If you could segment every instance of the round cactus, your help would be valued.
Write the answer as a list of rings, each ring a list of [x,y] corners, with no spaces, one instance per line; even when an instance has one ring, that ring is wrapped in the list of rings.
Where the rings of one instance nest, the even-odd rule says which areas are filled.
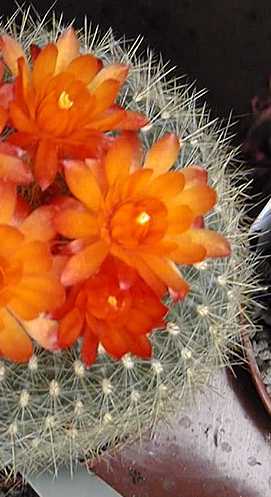
[[[120,93],[120,103],[124,108],[146,114],[150,122],[140,130],[140,135],[146,150],[166,132],[175,133],[183,144],[175,167],[180,170],[191,164],[200,165],[208,171],[209,183],[218,193],[218,203],[205,219],[207,227],[220,232],[229,240],[232,248],[231,257],[214,259],[181,268],[191,288],[185,299],[178,302],[168,299],[169,311],[166,328],[150,335],[154,354],[151,359],[141,359],[128,354],[119,360],[113,360],[101,347],[95,363],[87,369],[81,361],[78,344],[64,351],[52,353],[36,348],[28,364],[14,364],[2,359],[0,365],[0,463],[27,474],[50,468],[56,471],[62,463],[73,465],[79,460],[92,460],[105,451],[129,440],[139,438],[144,431],[155,429],[157,421],[191,400],[195,390],[207,384],[213,372],[239,357],[241,329],[244,325],[244,312],[250,327],[249,310],[255,286],[255,278],[252,273],[256,262],[248,253],[247,226],[242,225],[246,187],[235,151],[230,147],[229,125],[222,127],[216,119],[212,119],[206,105],[200,107],[198,103],[204,92],[198,92],[174,74],[174,70],[150,50],[143,56],[140,49],[141,37],[128,44],[125,39],[116,39],[111,30],[103,36],[86,21],[84,28],[78,31],[82,53],[92,53],[107,63],[117,62],[129,64],[129,75]],[[18,26],[16,15],[0,27],[0,34],[9,33],[20,41],[27,54],[32,43],[42,46],[50,41],[55,41],[64,28],[62,21],[55,18],[50,22],[37,20],[27,10]]]

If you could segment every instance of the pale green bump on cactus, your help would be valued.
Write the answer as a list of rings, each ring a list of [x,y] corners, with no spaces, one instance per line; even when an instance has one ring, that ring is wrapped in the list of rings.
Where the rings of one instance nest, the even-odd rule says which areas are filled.
[[[92,52],[106,62],[122,62],[130,65],[129,77],[121,93],[121,104],[130,109],[142,112],[150,118],[150,124],[140,132],[146,148],[167,131],[174,132],[181,137],[183,145],[176,168],[181,169],[192,163],[201,165],[208,170],[209,180],[218,193],[218,203],[206,220],[207,226],[224,234],[231,242],[233,254],[229,258],[213,260],[183,268],[185,278],[191,285],[191,291],[185,300],[176,304],[172,304],[166,330],[152,334],[153,359],[149,361],[126,355],[121,361],[113,361],[101,350],[97,361],[88,371],[80,361],[78,348],[55,354],[37,350],[28,365],[16,365],[0,360],[0,463],[27,474],[38,472],[49,468],[54,471],[63,463],[73,466],[79,460],[90,460],[96,457],[106,448],[113,448],[127,440],[138,439],[148,430],[154,430],[158,421],[191,400],[195,391],[207,384],[212,374],[219,368],[239,359],[241,328],[253,329],[250,312],[257,284],[254,273],[257,258],[248,253],[248,229],[243,220],[246,185],[234,150],[230,147],[229,125],[222,127],[217,120],[212,120],[206,106],[198,107],[199,99],[204,92],[196,92],[193,86],[187,86],[181,78],[176,78],[172,69],[150,51],[142,57],[140,37],[132,43],[114,38],[111,30],[103,36],[86,21],[84,28],[79,32],[83,52]],[[27,50],[31,43],[43,44],[58,37],[64,28],[61,19],[50,22],[33,19],[30,9],[24,14],[20,25],[16,27],[18,13],[0,27],[0,33],[7,32],[17,37]]]

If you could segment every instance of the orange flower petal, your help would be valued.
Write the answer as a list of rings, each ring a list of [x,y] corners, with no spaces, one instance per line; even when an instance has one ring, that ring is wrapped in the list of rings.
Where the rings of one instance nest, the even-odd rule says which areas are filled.
[[[6,358],[14,362],[27,362],[32,355],[32,343],[30,339],[27,335],[23,324],[20,320],[9,311],[5,309],[0,309],[0,353]]]
[[[32,134],[30,134],[26,132],[13,132],[12,134],[8,136],[6,144],[7,143],[13,145],[11,146],[16,146],[25,149],[29,148],[31,150],[36,143],[38,139],[38,137]]]
[[[191,226],[194,217],[192,212],[190,208],[184,205],[177,205],[170,209],[168,213],[168,226],[167,235],[177,234],[187,230]]]
[[[126,340],[128,341],[129,347],[129,352],[135,355],[146,359],[151,357],[152,353],[152,349],[151,344],[147,337],[145,335],[141,335],[134,337],[130,335],[126,336]]]
[[[200,185],[206,185],[207,183],[208,178],[208,174],[207,170],[201,167],[197,166],[189,166],[187,167],[186,167],[181,170],[185,178],[185,189]]]
[[[31,139],[33,144],[33,137],[30,136],[34,134],[38,131],[36,126],[28,117],[18,105],[14,102],[13,101],[10,105],[10,115],[12,123],[16,129],[19,129],[21,133],[23,132],[29,134],[28,139]],[[14,143],[18,145],[20,144],[18,143]]]
[[[178,202],[178,204],[182,204],[186,205],[191,209],[195,216],[199,216],[208,212],[215,204],[217,199],[216,192],[212,188],[207,185],[203,185],[201,186],[197,186],[184,190],[174,201]]]
[[[68,185],[72,193],[83,203],[90,209],[96,211],[99,207],[102,201],[102,195],[98,184],[96,179],[94,175],[84,162],[77,161],[64,161],[65,171],[65,177]]]
[[[118,81],[113,79],[109,79],[104,81],[96,89],[90,94],[95,97],[95,101],[92,113],[91,112],[91,117],[95,118],[97,116],[105,111],[109,107],[114,103],[119,91],[120,85]]]
[[[0,108],[0,132],[1,134],[6,125],[8,118],[8,114],[7,110],[5,110],[1,105]]]
[[[131,166],[138,164],[138,158],[140,155],[140,143],[136,134],[132,133],[125,133],[117,138],[109,149],[104,162],[105,169],[109,185],[112,186],[116,182],[128,177],[129,171]]]
[[[58,327],[58,323],[51,319],[45,317],[41,315],[37,318],[33,320],[27,321],[22,321],[23,325],[29,336],[33,339],[42,347],[47,350],[54,351],[57,349]]]
[[[55,276],[60,280],[61,275],[64,269],[64,268],[68,261],[68,256],[64,255],[57,255],[53,257],[53,262],[52,271]]]
[[[18,184],[19,183],[24,184],[29,183],[34,180],[30,169],[22,160],[15,156],[6,154],[0,152],[0,177]]]
[[[55,104],[41,107],[37,121],[40,128],[45,130],[46,134],[53,137],[57,138],[60,144],[62,140],[61,137],[65,134],[70,135],[70,131],[75,125],[77,117],[76,113],[70,113],[67,111],[56,108]],[[68,156],[73,155],[63,153],[63,156]],[[68,137],[65,139],[68,140]]]
[[[100,71],[88,86],[88,89],[93,93],[98,87],[104,83],[104,81],[111,80],[116,80],[119,84],[119,88],[123,84],[127,77],[129,68],[127,65],[119,64],[113,64],[107,66]]]
[[[33,44],[30,45],[30,51],[31,59],[32,63],[34,63],[40,53],[42,49],[37,45],[33,43]]]
[[[81,350],[81,356],[82,360],[86,367],[88,367],[95,362],[97,354],[98,345],[99,343],[97,338],[91,331],[88,327],[85,327],[83,336],[83,340]]]
[[[14,90],[15,84],[13,83],[6,83],[1,86],[0,87],[0,106],[7,111],[10,104],[14,97]]]
[[[176,135],[171,133],[165,135],[155,143],[147,153],[144,164],[143,168],[149,168],[153,169],[155,176],[162,174],[168,171],[170,168],[177,160],[180,148],[180,144],[178,139]]]
[[[68,157],[72,157],[76,160],[84,160],[87,158],[97,158],[105,152],[112,141],[112,137],[108,136],[101,132],[96,131],[85,127],[85,131],[81,130],[72,133],[71,138],[63,139],[62,148],[63,156]]]
[[[69,347],[77,340],[80,335],[83,324],[83,320],[80,311],[76,308],[74,308],[64,316],[64,317],[60,322],[58,336],[58,344],[61,349]]]
[[[6,286],[0,290],[0,308],[6,307],[9,303],[13,295],[12,291],[12,287],[13,286],[10,285]],[[1,356],[1,350],[0,352],[0,358]],[[19,276],[19,275],[20,274],[16,275]],[[14,276],[16,276],[15,274]]]
[[[98,232],[98,228],[96,218],[86,211],[80,211],[72,209],[67,209],[62,211],[57,214],[54,221],[57,231],[67,238],[91,238],[97,236]]]
[[[52,258],[50,254],[49,248],[47,244],[40,241],[31,241],[22,245],[16,257],[17,261],[19,259],[23,264],[24,274],[29,274],[27,275],[35,274],[39,271],[47,272],[51,269],[52,265]]]
[[[100,240],[90,245],[85,248],[80,252],[71,257],[64,269],[61,279],[63,285],[66,286],[73,285],[88,278],[96,272],[102,263],[108,253],[108,247],[106,243]]]
[[[164,319],[169,310],[161,301],[157,299],[157,297],[150,288],[146,287],[144,293],[144,299],[137,299],[137,308],[145,314],[146,314],[151,318],[153,323],[151,328],[148,329],[153,329],[154,327],[158,327],[165,326]],[[137,297],[137,293],[134,293],[135,297]]]
[[[71,27],[61,35],[56,44],[58,51],[57,64],[56,62],[55,74],[58,74],[63,71],[67,69],[72,60],[79,56],[80,44],[75,32],[73,28]]]
[[[182,292],[178,292],[170,288],[168,288],[170,297],[174,303],[178,302],[186,297],[186,292],[180,291]]]
[[[119,359],[125,354],[129,351],[129,347],[128,340],[126,340],[126,334],[121,330],[119,330],[111,327],[105,335],[101,337],[101,342],[107,352],[112,356],[117,359]]]
[[[206,251],[206,257],[222,257],[229,256],[231,252],[230,244],[222,235],[211,230],[203,229],[192,229],[188,231],[187,236],[193,243],[202,245]],[[182,237],[180,237],[180,243],[182,243]]]
[[[140,276],[155,293],[157,296],[162,297],[166,293],[167,287],[154,273],[144,261],[144,260],[134,253],[129,254],[124,250],[120,247],[114,244],[111,248],[111,253],[116,257],[120,259],[127,264],[135,268]]]
[[[23,277],[21,281],[13,291],[14,296],[9,305],[19,316],[26,320],[31,320],[36,318],[42,312],[47,312],[52,311],[63,304],[65,295],[63,287],[60,284],[58,280],[54,275],[41,273],[40,275],[32,275]]]
[[[84,83],[88,85],[92,80],[97,73],[97,72],[101,70],[102,66],[102,61],[94,56],[87,54],[78,57],[73,60],[69,65],[66,70],[67,72],[71,73],[78,79]]]
[[[25,59],[20,57],[18,60],[18,76],[16,82],[15,90],[17,104],[20,104],[24,109],[26,101],[28,110],[33,110],[34,96],[32,88],[30,84],[30,79],[31,79],[29,67]],[[32,114],[33,116],[33,111]]]
[[[58,54],[58,50],[54,44],[50,43],[41,50],[35,61],[33,66],[32,79],[34,87],[38,90],[40,86],[42,86],[48,77],[53,75],[55,71]]]
[[[52,240],[56,234],[56,230],[54,226],[53,220],[55,213],[55,208],[52,206],[43,206],[36,209],[24,220],[20,226],[20,230],[25,236],[27,240],[39,240],[44,242]]]
[[[3,256],[10,256],[10,254],[15,254],[21,247],[21,245],[24,239],[24,236],[14,227],[6,225],[0,225],[0,241],[1,239],[0,248],[0,255]]]
[[[150,255],[142,254],[142,257],[147,265],[150,269],[167,287],[171,288],[175,291],[187,294],[189,290],[189,286],[182,276],[175,264],[168,259],[156,256]]]
[[[137,130],[145,126],[149,123],[149,118],[144,115],[140,113],[126,110],[123,119],[118,123],[112,126],[110,129],[125,130]]]
[[[193,222],[191,227],[194,228],[204,228],[205,224],[204,221],[204,217],[202,216],[198,216],[194,218]]]
[[[82,211],[83,208],[81,203],[77,199],[63,195],[59,195],[57,196],[52,198],[51,201],[51,205],[55,207],[56,207],[56,212],[65,209],[74,209]]]
[[[167,256],[176,249],[178,248],[178,243],[173,240],[164,238],[159,242],[156,244],[152,245],[150,244],[142,245],[141,248],[142,253],[158,255],[159,256]]]
[[[143,169],[141,168],[129,175],[126,182],[122,185],[121,192],[121,196],[123,200],[130,197],[134,197],[139,194],[141,195],[147,193],[149,186],[153,173],[152,169]]]
[[[28,289],[26,290],[20,287],[16,287],[16,292],[13,291],[12,298],[9,302],[9,308],[17,314],[24,320],[32,320],[38,317],[39,314],[44,311],[44,308],[41,301],[36,295],[36,292],[33,288],[31,291]]]
[[[133,334],[137,337],[142,334],[145,334],[151,330],[155,324],[153,319],[151,315],[148,315],[148,312],[145,311],[145,309],[141,309],[137,307],[135,307],[129,310],[129,320],[125,326],[128,331]],[[146,304],[147,306],[147,301]]]
[[[204,246],[199,244],[194,243],[188,239],[184,235],[183,239],[180,244],[180,246],[169,254],[169,256],[175,263],[182,264],[193,264],[201,261],[205,259],[207,252]]]
[[[0,141],[0,152],[2,156],[2,153],[5,157],[7,155],[12,157],[21,158],[24,154],[23,150],[22,150],[18,147],[11,144],[7,141],[6,140],[4,141]]]
[[[150,196],[156,196],[161,199],[165,200],[169,199],[169,200],[173,199],[182,192],[184,185],[184,178],[182,173],[178,171],[171,171],[173,172],[168,172],[155,177],[151,182],[148,187],[148,192]],[[184,204],[187,202],[181,202]]]
[[[14,76],[17,76],[18,72],[18,68],[17,61],[21,56],[26,60],[24,52],[20,44],[13,38],[8,35],[2,35],[0,38],[0,48],[3,59],[5,63],[8,67]]]
[[[95,118],[94,117],[87,126],[88,129],[93,129],[104,132],[109,130],[118,129],[118,124],[121,122],[125,115],[125,110],[121,108],[116,105],[113,105]]]
[[[56,145],[54,145],[50,140],[44,139],[39,142],[37,151],[35,156],[34,169],[34,174],[37,181],[44,191],[53,181],[56,175],[58,167],[58,157]]]
[[[15,211],[16,203],[16,185],[13,183],[0,180],[0,224],[8,224],[11,222],[13,215]]]
[[[103,195],[106,193],[107,189],[107,181],[104,164],[102,160],[100,159],[85,159],[85,163],[94,175],[96,179],[100,189]]]

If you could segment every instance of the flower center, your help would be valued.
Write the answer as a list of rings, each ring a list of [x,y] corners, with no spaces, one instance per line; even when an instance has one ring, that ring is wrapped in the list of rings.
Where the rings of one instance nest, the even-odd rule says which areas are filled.
[[[68,110],[72,107],[74,103],[70,96],[66,91],[62,91],[62,92],[59,97],[58,101],[58,105],[61,109],[65,109]]]
[[[151,217],[146,211],[143,211],[137,216],[136,221],[137,223],[141,225],[145,225],[146,224],[150,221]]]
[[[107,300],[108,304],[116,310],[118,306],[118,301],[116,297],[112,295],[110,295]]]
[[[166,231],[168,222],[167,217],[167,210],[164,204],[159,199],[153,198],[146,198],[134,201],[130,200],[118,206],[110,219],[109,230],[111,238],[116,242],[126,247],[135,247],[141,244],[150,244],[155,243],[163,237]]]

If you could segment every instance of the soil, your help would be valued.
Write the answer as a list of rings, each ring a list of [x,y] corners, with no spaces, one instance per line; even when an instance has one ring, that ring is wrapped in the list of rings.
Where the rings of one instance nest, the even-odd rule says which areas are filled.
[[[268,328],[256,334],[252,342],[256,360],[264,383],[269,394],[271,399],[271,329]]]

